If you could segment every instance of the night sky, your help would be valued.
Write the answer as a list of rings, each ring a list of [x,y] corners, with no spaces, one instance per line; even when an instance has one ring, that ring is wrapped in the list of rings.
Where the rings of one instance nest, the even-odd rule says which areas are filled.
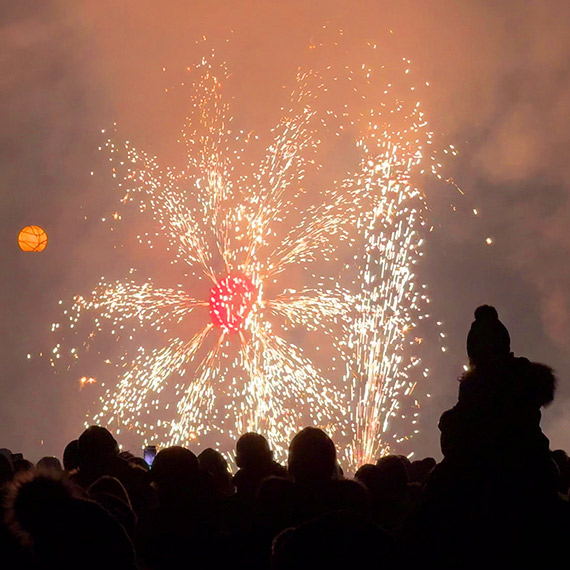
[[[510,331],[514,353],[551,365],[559,375],[556,402],[544,413],[543,426],[553,448],[570,449],[570,355],[570,233],[570,34],[570,3],[563,1],[332,1],[94,0],[0,0],[0,196],[2,276],[0,284],[0,444],[35,460],[48,453],[60,456],[66,443],[78,436],[93,397],[88,387],[79,392],[78,377],[94,372],[102,377],[104,370],[52,370],[45,355],[55,343],[49,327],[61,318],[60,298],[68,305],[76,293],[87,294],[102,276],[123,276],[141,250],[113,248],[117,241],[141,228],[126,224],[114,234],[102,220],[119,208],[120,193],[107,173],[106,158],[97,148],[105,138],[101,131],[117,122],[122,136],[159,157],[169,154],[187,109],[181,94],[165,94],[202,55],[201,36],[208,36],[208,46],[219,47],[234,77],[233,115],[261,133],[279,120],[284,91],[307,56],[307,48],[324,24],[347,31],[347,51],[362,38],[379,44],[387,63],[409,57],[418,82],[431,84],[421,99],[431,128],[443,142],[456,144],[460,156],[445,164],[445,171],[465,193],[464,197],[452,186],[428,182],[425,188],[433,227],[418,274],[429,290],[432,318],[444,323],[446,353],[434,337],[426,361],[432,373],[418,393],[432,395],[422,400],[421,433],[415,440],[416,456],[439,455],[437,418],[457,397],[457,378],[465,361],[465,339],[476,305],[493,303]],[[42,254],[25,254],[17,248],[18,229],[29,224],[43,225],[50,236],[49,246]]]

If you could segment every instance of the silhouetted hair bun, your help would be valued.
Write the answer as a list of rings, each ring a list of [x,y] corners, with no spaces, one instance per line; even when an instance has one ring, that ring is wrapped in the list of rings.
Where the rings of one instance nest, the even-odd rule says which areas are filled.
[[[477,321],[481,321],[498,320],[498,313],[496,309],[492,306],[488,305],[482,305],[477,308],[474,313],[475,319]]]

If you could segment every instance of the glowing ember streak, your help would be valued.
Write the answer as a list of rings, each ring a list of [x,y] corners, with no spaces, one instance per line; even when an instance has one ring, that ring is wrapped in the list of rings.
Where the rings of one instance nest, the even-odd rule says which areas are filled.
[[[256,289],[251,280],[244,276],[233,276],[229,275],[218,283],[211,289],[210,298],[210,314],[213,323],[217,326],[222,327],[231,332],[236,332],[242,329],[245,321],[252,309],[256,293]]]
[[[343,380],[344,389],[350,392],[349,444],[344,459],[350,471],[365,463],[374,463],[380,455],[397,451],[399,446],[416,433],[419,404],[413,394],[418,381],[429,374],[420,368],[418,326],[427,316],[429,299],[416,274],[415,266],[421,257],[425,232],[426,196],[418,185],[421,175],[428,173],[441,180],[433,139],[410,77],[410,61],[403,58],[404,72],[386,73],[381,49],[370,43],[363,58],[337,51],[334,63],[328,66],[322,80],[325,92],[333,93],[325,122],[336,136],[356,131],[361,160],[360,168],[342,181],[344,189],[354,189],[359,210],[356,219],[362,250],[355,263],[345,265],[344,276],[353,275],[352,283],[344,286],[351,291],[345,333],[339,343],[346,347],[346,370]],[[323,46],[324,58],[330,49],[330,43],[311,46],[316,55]],[[451,145],[444,153],[457,154]]]

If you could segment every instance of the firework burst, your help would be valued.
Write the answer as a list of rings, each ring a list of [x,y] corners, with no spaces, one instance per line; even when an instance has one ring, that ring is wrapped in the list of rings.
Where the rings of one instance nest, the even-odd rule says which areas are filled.
[[[125,204],[133,203],[151,215],[161,231],[138,238],[153,248],[157,237],[167,239],[172,265],[187,267],[188,287],[160,288],[151,281],[120,280],[110,283],[103,279],[88,297],[77,296],[69,319],[73,327],[83,313],[92,315],[98,331],[109,321],[117,331],[133,323],[129,344],[136,344],[136,330],[155,329],[162,345],[148,352],[141,340],[136,358],[126,359],[118,382],[100,397],[100,408],[90,420],[140,435],[145,443],[180,444],[219,444],[225,434],[232,440],[247,430],[265,433],[281,458],[293,434],[304,425],[323,425],[345,448],[349,470],[373,460],[415,433],[419,405],[413,394],[418,378],[427,374],[415,350],[422,340],[417,331],[417,322],[426,317],[429,301],[413,270],[421,254],[425,222],[426,199],[413,178],[426,170],[439,177],[433,151],[426,151],[432,137],[411,85],[404,100],[393,94],[383,66],[373,64],[378,56],[375,45],[366,46],[373,57],[355,65],[353,55],[326,52],[335,64],[322,66],[324,73],[298,73],[296,87],[261,161],[247,159],[249,146],[258,138],[235,128],[221,89],[228,76],[225,68],[205,59],[191,72],[198,76],[181,138],[186,158],[182,168],[160,168],[158,159],[111,138],[105,143]],[[315,158],[324,131],[334,140],[349,137],[356,164],[325,191],[308,196],[307,181],[319,168]],[[313,357],[320,347],[335,364],[323,372]],[[295,342],[302,332],[319,334],[318,341]],[[407,78],[409,61],[404,60],[403,76]],[[334,144],[323,144],[334,156]],[[312,43],[311,56],[320,53]]]
[[[188,160],[182,169],[160,169],[157,159],[129,145],[108,140],[105,146],[113,162],[112,172],[125,192],[123,203],[136,202],[142,210],[149,210],[167,240],[173,263],[188,265],[195,283],[209,281],[209,294],[199,299],[189,289],[159,288],[150,281],[121,280],[110,284],[103,279],[88,297],[76,297],[70,321],[76,322],[84,312],[93,315],[98,329],[104,320],[121,329],[128,322],[163,333],[164,345],[148,353],[141,345],[138,356],[127,365],[116,387],[107,390],[92,420],[111,427],[118,433],[126,429],[137,433],[147,442],[190,445],[213,433],[234,437],[246,431],[264,432],[278,451],[284,450],[293,434],[305,424],[342,428],[348,411],[345,395],[324,376],[300,347],[287,338],[287,329],[328,330],[346,313],[347,294],[339,288],[318,287],[275,291],[292,266],[304,269],[320,258],[325,265],[339,240],[347,239],[348,212],[354,211],[347,193],[324,192],[319,203],[299,205],[305,173],[312,166],[311,151],[317,145],[310,124],[314,117],[306,75],[299,75],[290,108],[274,130],[274,138],[259,166],[252,171],[242,158],[251,135],[231,133],[229,108],[222,98],[223,67],[215,74],[211,64],[204,62],[195,69],[200,75],[191,104],[192,111],[181,134]],[[178,324],[191,333],[187,338],[168,336],[168,330]],[[172,395],[177,403],[174,414],[170,408]],[[154,240],[148,234],[144,240],[153,248]]]

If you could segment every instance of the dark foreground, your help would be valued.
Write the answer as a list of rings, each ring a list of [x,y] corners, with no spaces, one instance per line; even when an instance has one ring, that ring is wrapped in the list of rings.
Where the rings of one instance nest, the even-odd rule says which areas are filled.
[[[92,426],[66,447],[62,465],[57,458],[43,458],[36,466],[6,450],[0,450],[0,491],[3,501],[0,535],[0,568],[115,569],[218,568],[279,569],[414,568],[517,568],[544,567],[565,561],[570,533],[570,460],[563,450],[552,451],[540,427],[541,408],[553,400],[556,380],[550,367],[512,356],[509,334],[492,307],[479,307],[466,343],[471,369],[461,378],[457,405],[442,414],[439,424],[444,460],[438,464],[431,458],[413,462],[392,454],[360,468],[353,480],[344,477],[337,463],[335,445],[323,431],[309,427],[298,433],[290,444],[287,467],[274,463],[269,445],[261,434],[244,434],[236,444],[237,473],[232,476],[222,455],[210,448],[196,457],[190,450],[175,446],[159,451],[150,470],[144,460],[119,450],[116,440],[105,428]]]

